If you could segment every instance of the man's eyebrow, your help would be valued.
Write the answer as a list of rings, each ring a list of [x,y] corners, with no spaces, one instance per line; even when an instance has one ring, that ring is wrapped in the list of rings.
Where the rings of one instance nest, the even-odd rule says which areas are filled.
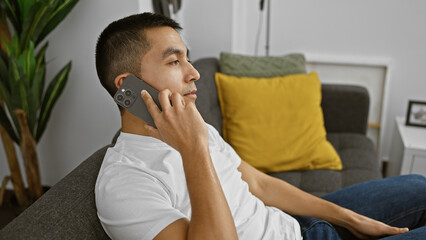
[[[164,51],[162,55],[162,59],[164,59],[171,55],[175,54],[179,55],[183,55],[184,54],[182,50],[177,48],[171,47],[169,48],[168,48]],[[189,53],[189,50],[187,50],[187,57]]]

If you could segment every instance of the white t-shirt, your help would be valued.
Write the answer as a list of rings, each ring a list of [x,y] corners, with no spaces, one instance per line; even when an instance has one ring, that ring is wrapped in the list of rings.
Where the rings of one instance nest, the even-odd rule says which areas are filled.
[[[130,134],[122,132],[119,137],[114,147],[108,149],[99,173],[95,189],[96,203],[99,218],[104,229],[109,236],[114,239],[152,239],[162,230],[175,221],[181,218],[191,218],[191,206],[180,154],[166,143],[152,137]],[[241,160],[234,150],[225,142],[214,128],[207,124],[211,157],[235,223],[239,239],[255,240],[259,239],[268,240],[301,239],[299,223],[291,216],[276,208],[265,206],[263,202],[249,192],[248,184],[241,179],[241,174],[238,170]]]

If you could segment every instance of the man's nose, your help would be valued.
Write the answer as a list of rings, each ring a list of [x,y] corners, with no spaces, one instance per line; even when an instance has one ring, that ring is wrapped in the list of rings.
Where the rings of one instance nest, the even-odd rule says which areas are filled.
[[[192,64],[188,63],[189,64],[188,73],[188,77],[186,78],[188,82],[191,81],[195,81],[199,80],[200,76],[199,72],[198,72]]]

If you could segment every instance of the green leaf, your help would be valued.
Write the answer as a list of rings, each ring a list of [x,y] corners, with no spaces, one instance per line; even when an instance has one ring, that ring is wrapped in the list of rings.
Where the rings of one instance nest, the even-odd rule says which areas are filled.
[[[38,110],[40,108],[40,104],[42,100],[42,96],[44,88],[45,77],[46,73],[46,69],[45,54],[48,46],[48,42],[46,42],[36,55],[36,64],[34,77],[30,86],[33,94],[34,100],[33,98],[34,103]],[[35,136],[35,133],[32,135]]]
[[[15,107],[20,105],[20,99],[18,95],[14,93],[18,90],[14,90],[17,89],[18,82],[13,79],[13,73],[11,68],[9,68],[9,73],[7,77],[7,81],[3,82],[0,82],[0,95],[1,95],[6,106],[9,112],[9,113],[13,113],[13,110],[17,108]],[[17,130],[19,137],[20,135],[20,129],[19,125],[18,120],[15,114],[9,114],[12,118],[14,125]],[[10,60],[9,58],[9,65],[11,65],[10,61],[14,60],[13,59],[12,57]]]
[[[1,40],[4,47],[4,51],[2,48],[1,50],[2,54],[3,52],[6,57],[9,55],[10,55],[11,49],[6,39],[5,38],[1,38],[3,39],[0,39]]]
[[[11,56],[9,58],[9,85],[12,86],[12,83],[16,83],[19,82],[20,79],[23,74],[23,70],[18,61],[15,57]]]
[[[39,101],[41,100],[40,96],[43,92],[44,82],[45,80],[46,66],[44,63],[37,68],[33,79],[33,83],[31,87],[31,88],[35,95],[37,101]]]
[[[8,107],[11,106],[10,98],[10,94],[7,88],[2,81],[1,83],[0,81],[0,94],[1,98]]]
[[[4,60],[4,53],[2,52],[0,52],[1,53],[0,62],[0,98],[4,100],[4,101],[8,101],[10,99],[9,94],[8,69],[7,63]]]
[[[18,84],[19,86],[19,94],[21,101],[21,106],[24,111],[28,114],[29,110],[28,93],[28,85],[26,80],[26,76],[22,71],[22,69],[18,67],[18,71],[20,71],[20,76]]]
[[[0,0],[0,37],[0,41],[4,41],[5,39],[9,39],[11,36],[11,34],[9,30],[9,23],[7,20],[7,13],[6,11],[7,7],[5,4],[4,0]]]
[[[7,116],[5,108],[1,107],[0,108],[2,112],[0,114],[3,114],[3,116],[0,116],[0,123],[5,129],[8,133],[11,138],[16,142],[19,143],[18,139],[21,137],[17,137],[14,130],[13,129],[12,125]],[[0,82],[0,93],[2,96],[4,102],[9,112],[9,114],[12,110],[12,109],[10,105],[10,96],[8,92],[5,88],[3,84]],[[20,131],[18,123],[18,121],[15,114],[11,114],[8,116],[12,116],[12,120],[15,126],[18,131],[18,136],[20,136]]]
[[[30,50],[27,56],[27,62],[29,65],[29,67],[26,67],[29,69],[30,75],[29,73],[29,77],[30,83],[29,81],[29,86],[32,86],[32,83],[36,69],[36,60],[35,53],[34,44],[31,40],[30,45]]]
[[[40,86],[44,86],[45,72],[45,65],[44,65],[38,69],[37,70],[34,77],[34,85],[33,85],[31,90],[33,102],[33,108],[39,110],[41,106],[41,99],[43,91],[42,87]],[[33,129],[32,127],[32,132],[33,136],[36,136],[36,131],[35,124]],[[34,120],[37,125],[37,112],[35,112],[34,115]]]
[[[27,18],[28,14],[29,11],[34,4],[34,3],[38,2],[35,0],[18,0],[20,12],[21,12],[21,20],[23,23],[26,18]]]
[[[17,85],[17,89],[15,86],[15,93],[17,90],[18,94],[12,95],[12,99],[19,98],[20,104],[15,106],[14,109],[22,109],[26,114],[29,129],[32,133],[34,131],[34,127],[36,123],[36,119],[37,107],[34,101],[34,95],[31,90],[29,83],[30,81],[29,79],[30,75],[26,74],[23,66],[19,64],[20,63],[16,61],[11,65],[16,68],[20,78],[15,79]],[[16,67],[15,65],[16,62]]]
[[[31,83],[30,81],[30,90],[29,90],[31,94],[29,95],[30,99],[29,100],[31,104],[29,107],[30,113],[29,118],[31,132],[32,132],[34,137],[36,135],[36,131],[35,126],[37,122],[37,113],[40,108],[42,97],[45,79],[46,71],[46,65],[44,55],[45,51],[42,51],[42,55],[38,55],[37,64],[35,68],[35,72],[33,78]],[[34,109],[34,111],[30,110]]]
[[[38,106],[38,102],[35,98],[36,94],[32,91],[32,87],[34,80],[36,68],[36,59],[34,53],[34,45],[32,41],[30,41],[28,46],[19,58],[19,62],[24,72],[20,72],[20,94],[21,98],[22,108],[25,111],[28,124],[30,131],[33,132],[36,121]]]
[[[11,56],[9,60],[10,60],[9,65],[9,74],[10,96],[10,107],[8,106],[9,113],[13,113],[17,109],[23,109],[28,115],[28,105],[27,98],[28,100],[27,89],[28,89],[27,85],[26,76],[22,68],[19,63],[15,58]],[[14,124],[17,129],[19,134],[20,134],[19,122],[18,121],[15,114],[11,114],[14,121]]]
[[[38,38],[36,42],[36,44],[37,44],[43,40],[52,30],[56,28],[59,23],[63,21],[64,17],[65,18],[78,2],[78,0],[66,0],[56,8],[55,12],[52,13],[46,26],[41,33]]]
[[[46,42],[41,48],[36,55],[37,63],[37,65],[40,65],[43,60],[44,62],[45,55],[48,45],[48,41],[46,41]]]
[[[8,70],[7,59],[4,52],[2,51],[0,51],[0,82],[5,83],[7,87],[8,85]]]
[[[21,66],[23,69],[26,76],[29,81],[29,85],[32,85],[32,80],[34,73],[36,65],[36,61],[34,53],[34,45],[31,40],[29,44],[29,45],[18,58],[18,61]]]
[[[36,142],[39,141],[45,129],[54,105],[61,94],[64,88],[68,78],[68,75],[71,69],[71,61],[65,67],[61,69],[59,73],[57,74],[49,85],[47,90],[44,96],[37,127],[37,133],[35,137]]]
[[[21,136],[21,131],[18,119],[15,113],[14,115],[14,110],[18,109],[20,104],[20,98],[18,94],[13,94],[13,92],[11,91],[12,93],[8,95],[11,96],[14,98],[10,97],[9,102],[5,101],[5,102],[7,105],[8,112],[11,113],[10,115],[13,121],[13,126],[14,124],[15,128],[17,131],[18,136]],[[10,88],[13,89],[18,89],[19,82],[14,82],[13,84],[14,86]],[[14,91],[17,92],[17,91],[18,90]]]
[[[43,78],[38,81],[34,79],[33,86],[34,92],[37,88],[39,90],[35,93],[37,94],[36,96],[39,102],[41,102],[42,99],[41,99],[44,88],[45,79],[46,63],[45,59],[45,55],[48,45],[48,41],[46,41],[46,42],[43,46],[39,51],[36,56],[37,62],[36,68],[37,70],[35,71],[41,71],[39,70],[43,68],[43,72],[42,77]]]
[[[37,39],[38,39],[38,35],[42,32],[46,25],[48,21],[50,16],[54,10],[54,6],[40,2],[36,2],[30,9],[28,15],[23,22],[23,26],[21,40],[21,46],[27,46],[31,40],[38,44]]]
[[[6,52],[8,56],[12,56],[16,57],[20,55],[20,46],[19,39],[17,35],[13,36],[11,41],[9,45],[6,41],[3,41],[3,43],[6,49]]]
[[[33,133],[35,132],[35,128],[37,121],[37,117],[38,103],[35,99],[34,92],[33,93],[32,89],[27,89],[27,97],[28,111],[26,117],[27,117],[28,125],[29,128],[31,133]]]
[[[8,134],[11,138],[12,140],[18,144],[20,143],[19,139],[15,133],[15,132],[4,109],[1,106],[0,108],[0,123],[5,130],[6,130]]]
[[[20,19],[20,12],[18,4],[18,1],[14,0],[10,1],[11,0],[5,0],[6,7],[5,7],[8,17],[8,18],[12,24],[15,30],[18,34],[20,33],[22,29],[22,25]]]

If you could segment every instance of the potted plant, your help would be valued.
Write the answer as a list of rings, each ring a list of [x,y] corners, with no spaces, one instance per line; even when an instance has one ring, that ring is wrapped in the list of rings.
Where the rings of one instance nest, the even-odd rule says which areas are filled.
[[[0,31],[1,35],[0,68],[0,132],[11,172],[11,176],[4,179],[0,193],[0,205],[3,198],[2,194],[7,182],[11,178],[16,198],[20,205],[24,206],[34,201],[42,195],[43,191],[41,184],[36,149],[36,144],[40,140],[47,125],[53,107],[65,87],[71,67],[71,61],[62,68],[45,88],[46,62],[45,56],[48,46],[48,42],[43,40],[68,14],[79,0],[0,0]],[[25,190],[13,142],[20,146],[28,185],[28,191]]]

